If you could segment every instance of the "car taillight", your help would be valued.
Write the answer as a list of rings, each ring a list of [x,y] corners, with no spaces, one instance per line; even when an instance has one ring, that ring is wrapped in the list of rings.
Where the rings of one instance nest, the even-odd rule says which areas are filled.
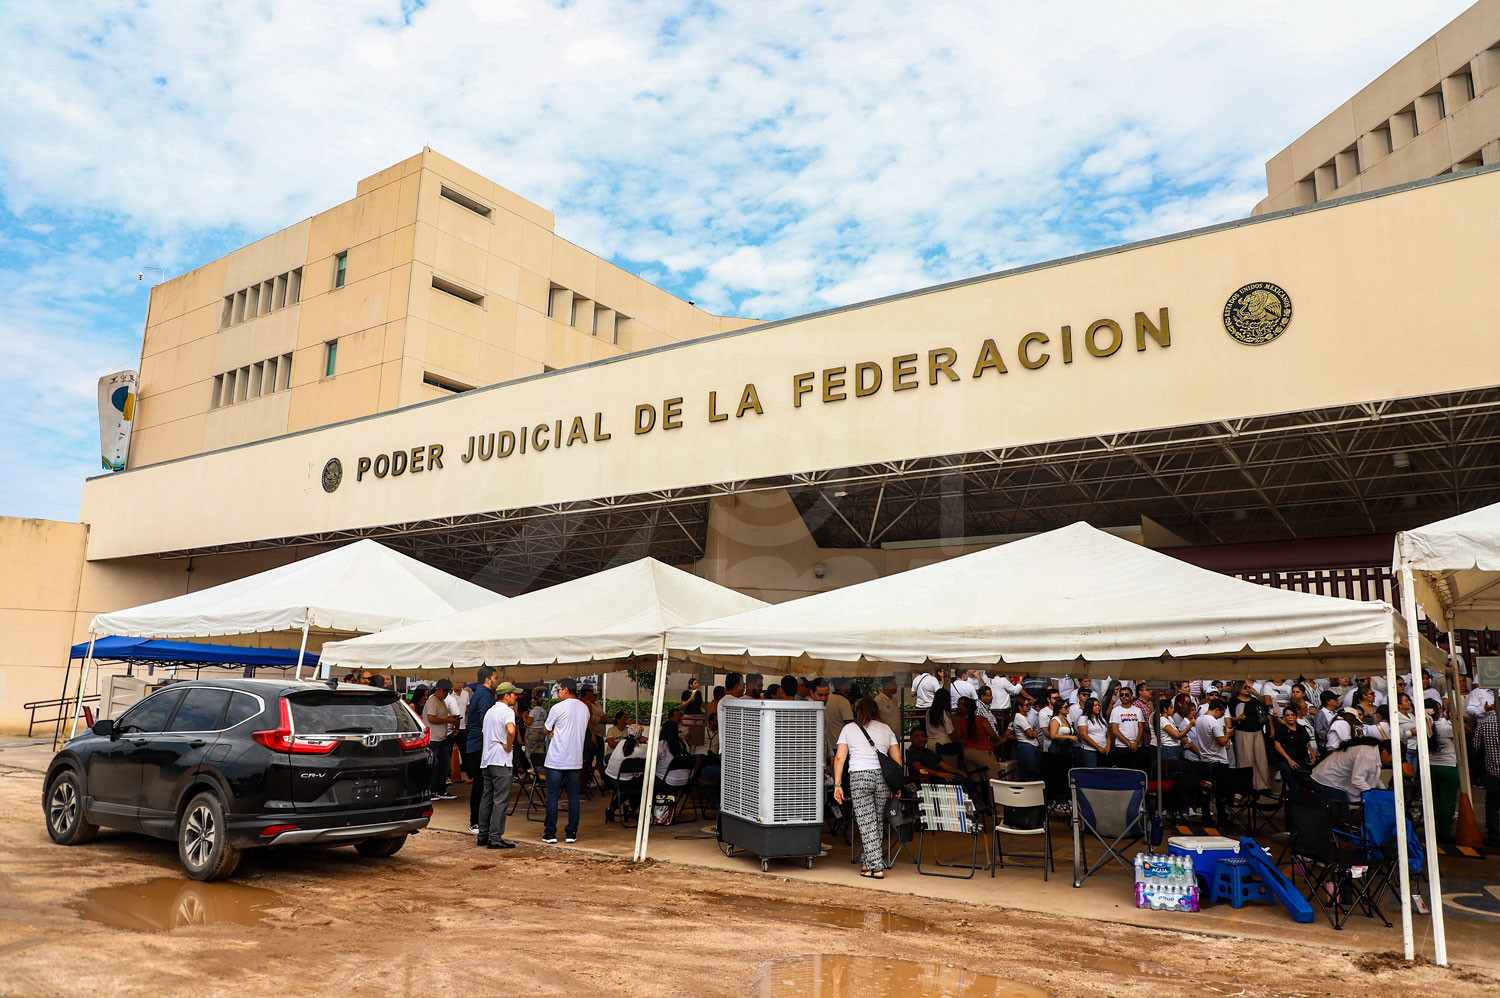
[[[427,748],[430,744],[430,731],[404,701],[400,703],[417,722],[418,726],[418,733],[409,738],[398,738],[398,742],[403,750],[409,751]]]
[[[309,754],[328,754],[338,745],[338,739],[333,736],[295,736],[292,731],[289,703],[284,697],[280,702],[280,726],[275,729],[253,732],[251,738],[273,750]]]

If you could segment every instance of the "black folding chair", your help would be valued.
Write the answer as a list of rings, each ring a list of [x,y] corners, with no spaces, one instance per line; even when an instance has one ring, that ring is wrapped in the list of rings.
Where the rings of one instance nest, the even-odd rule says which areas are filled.
[[[1072,807],[1072,828],[1074,843],[1074,887],[1081,887],[1083,881],[1105,866],[1112,859],[1133,875],[1133,862],[1126,859],[1123,853],[1130,845],[1144,841],[1149,833],[1149,821],[1145,806],[1147,774],[1142,770],[1090,768],[1074,768],[1069,773]],[[1083,833],[1086,829],[1106,850],[1091,866],[1087,865]]]
[[[545,823],[546,795],[546,778],[545,753],[532,753],[529,757],[533,776],[529,787],[526,811],[526,820]]]
[[[1378,894],[1386,885],[1382,878],[1353,874],[1356,868],[1369,873],[1369,861],[1357,843],[1341,839],[1337,831],[1348,810],[1337,802],[1315,794],[1299,793],[1288,803],[1289,839],[1288,850],[1293,863],[1292,878],[1294,884],[1299,875],[1308,883],[1308,898],[1325,914],[1334,929],[1340,930],[1357,909],[1380,919],[1388,928],[1392,924],[1379,909]]]
[[[1220,810],[1223,821],[1227,824],[1244,829],[1249,836],[1254,837],[1261,829],[1274,826],[1276,818],[1280,815],[1284,807],[1283,799],[1277,795],[1254,789],[1254,770],[1247,767],[1227,769],[1227,780],[1221,777],[1220,785],[1216,787],[1216,796],[1220,796]]]
[[[637,747],[637,755],[622,760],[619,775],[615,780],[610,801],[607,807],[606,821],[612,815],[618,815],[621,827],[634,827],[638,819],[640,794],[645,768],[644,748]]]

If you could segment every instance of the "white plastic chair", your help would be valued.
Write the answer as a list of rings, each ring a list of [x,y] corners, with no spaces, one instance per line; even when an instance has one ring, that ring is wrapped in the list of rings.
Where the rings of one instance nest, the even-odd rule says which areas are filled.
[[[1018,854],[1026,858],[1039,858],[1045,882],[1049,879],[1049,868],[1055,873],[1055,862],[1050,832],[1050,821],[1046,804],[1046,786],[1044,781],[1016,782],[993,779],[990,784],[996,810],[993,828],[995,848],[996,866],[1004,867],[1004,859],[1000,834],[1032,837],[1043,836],[1045,852],[1041,854]],[[1041,814],[1041,827],[1019,827],[1007,824],[1007,809],[1035,809],[1032,813]],[[1018,866],[1032,866],[1028,863],[1017,863]],[[991,866],[991,874],[993,878],[995,866]]]

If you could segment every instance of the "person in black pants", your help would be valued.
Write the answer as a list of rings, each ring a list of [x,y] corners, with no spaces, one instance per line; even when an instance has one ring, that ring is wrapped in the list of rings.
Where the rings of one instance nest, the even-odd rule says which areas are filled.
[[[430,783],[429,788],[432,799],[437,800],[453,799],[455,795],[446,793],[446,789],[453,745],[452,731],[458,718],[449,713],[445,700],[452,687],[451,680],[444,678],[438,680],[432,694],[424,707],[424,718],[431,731],[431,760],[429,772]]]
[[[470,798],[471,833],[478,834],[483,782],[483,770],[480,764],[483,750],[483,719],[496,700],[493,691],[498,684],[499,678],[494,668],[486,665],[477,670],[477,684],[468,706],[465,719],[465,741],[460,747],[465,773],[472,779]]]

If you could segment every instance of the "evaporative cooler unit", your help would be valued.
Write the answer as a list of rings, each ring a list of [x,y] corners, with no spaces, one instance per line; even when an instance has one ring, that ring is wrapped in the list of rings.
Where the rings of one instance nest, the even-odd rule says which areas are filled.
[[[737,847],[760,856],[763,871],[771,858],[805,858],[810,869],[813,858],[820,854],[825,790],[824,704],[818,702],[735,699],[722,703],[720,742],[722,759],[719,840],[730,855]]]

